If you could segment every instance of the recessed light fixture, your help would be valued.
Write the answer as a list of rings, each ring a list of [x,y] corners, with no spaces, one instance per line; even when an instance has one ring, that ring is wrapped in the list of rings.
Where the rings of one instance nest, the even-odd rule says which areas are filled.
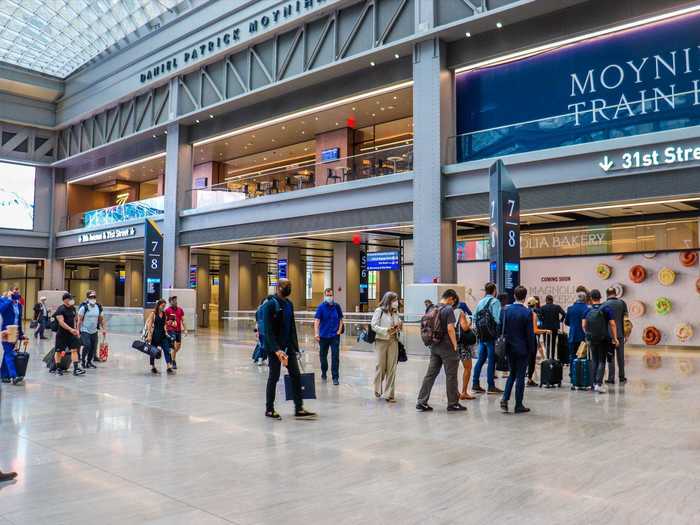
[[[211,113],[209,116],[210,119],[213,119],[214,117],[213,113],[212,115]]]
[[[282,125],[284,126],[281,126],[282,131],[283,130],[286,130],[286,126]]]
[[[257,137],[255,136],[257,135],[253,134],[252,133],[251,138],[255,139]]]
[[[152,136],[153,138],[157,138],[156,134],[153,134]]]
[[[371,61],[370,64],[373,68],[375,65],[376,65],[374,61]]]
[[[263,160],[266,161],[267,159],[267,157],[263,157]]]
[[[168,133],[167,130],[166,131],[165,129],[164,134],[168,135],[166,134]]]
[[[337,126],[340,124],[337,122],[334,124]]]
[[[356,111],[356,107],[352,107],[351,109],[352,111]]]
[[[397,53],[394,54],[395,59],[401,58],[400,57],[398,53]]]
[[[383,111],[386,109],[384,107],[380,107],[380,110]]]
[[[199,124],[197,123],[200,123],[200,121],[201,120],[197,119],[196,118],[195,123]]]
[[[272,141],[274,144],[276,141],[276,139],[273,138]]]
[[[501,27],[502,29],[503,25],[500,21],[498,23],[497,21],[496,27],[500,29]]]
[[[302,129],[301,134],[305,134],[305,131],[303,130]]]
[[[226,141],[225,146],[228,146],[230,144],[227,142]]]
[[[466,37],[469,38],[472,36],[470,32],[466,32]]]
[[[372,117],[375,117],[377,115],[374,113],[372,113]]]

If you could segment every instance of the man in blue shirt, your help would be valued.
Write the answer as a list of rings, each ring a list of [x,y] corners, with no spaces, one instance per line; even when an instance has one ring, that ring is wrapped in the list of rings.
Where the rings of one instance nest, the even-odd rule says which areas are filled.
[[[288,371],[293,392],[295,407],[295,418],[300,419],[314,419],[316,414],[304,409],[302,396],[301,375],[297,357],[299,347],[292,302],[289,298],[292,289],[290,280],[285,279],[279,279],[277,285],[277,292],[274,296],[270,296],[262,305],[262,323],[264,350],[268,357],[269,374],[266,391],[266,411],[265,416],[279,421],[281,417],[274,409],[276,386],[279,380],[282,364],[286,367]]]
[[[17,335],[18,339],[23,339],[22,322],[22,306],[20,301],[21,297],[19,291],[7,292],[4,297],[0,297],[0,315],[2,319],[1,331],[5,332],[10,325],[16,325],[18,329]],[[18,377],[15,365],[15,341],[9,341],[3,340],[2,345],[4,353],[1,370],[2,381],[7,383],[11,382],[16,385],[20,384],[24,378]]]
[[[607,356],[611,349],[619,345],[617,328],[613,312],[610,306],[601,304],[602,297],[599,290],[595,289],[590,292],[592,304],[581,324],[590,347],[593,390],[599,393],[607,392],[603,386],[603,380]]]
[[[334,293],[332,288],[326,288],[324,292],[324,300],[317,308],[314,323],[315,339],[319,342],[322,380],[327,380],[328,362],[328,350],[331,349],[331,369],[333,384],[339,386],[339,352],[340,336],[343,331],[343,315],[341,306],[334,302]]]
[[[496,364],[494,343],[496,338],[489,337],[487,338],[481,333],[479,343],[479,354],[477,362],[474,368],[472,391],[479,393],[497,394],[504,392],[495,386],[495,368]],[[485,293],[484,297],[478,303],[474,313],[475,320],[479,318],[479,312],[485,309],[489,309],[492,317],[497,323],[501,315],[501,304],[497,297],[497,289],[494,283],[489,282],[484,286]],[[480,377],[483,366],[488,359],[487,372],[487,378],[488,390],[485,391],[480,385]]]
[[[570,378],[572,373],[573,362],[576,357],[576,353],[579,346],[585,339],[585,334],[582,326],[582,322],[588,312],[589,308],[587,304],[587,294],[584,290],[577,292],[577,301],[568,307],[566,313],[564,320],[565,325],[569,327],[568,338],[569,360],[571,367],[569,372]]]
[[[525,413],[531,410],[523,405],[526,371],[528,366],[529,356],[536,352],[536,342],[532,315],[532,311],[524,304],[527,294],[527,288],[518,285],[514,291],[515,303],[504,309],[502,313],[501,324],[506,340],[506,353],[508,357],[511,369],[500,406],[504,413],[508,413],[508,403],[514,383],[516,390],[515,394],[516,400],[515,413]]]

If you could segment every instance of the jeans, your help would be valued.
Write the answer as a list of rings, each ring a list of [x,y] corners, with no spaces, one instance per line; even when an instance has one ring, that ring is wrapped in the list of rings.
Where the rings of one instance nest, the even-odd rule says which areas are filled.
[[[0,374],[3,379],[13,379],[17,376],[14,359],[15,355],[14,348],[15,344],[8,342],[2,342],[2,345],[4,352],[2,364],[0,368]]]
[[[274,406],[277,382],[279,381],[281,370],[281,363],[276,354],[270,354],[268,360],[269,373],[266,390],[266,411],[270,412],[274,410]],[[294,402],[296,411],[303,409],[303,405],[301,385],[301,375],[296,353],[291,351],[288,355],[288,363],[287,367],[293,391]]]
[[[495,387],[494,375],[495,375],[495,341],[479,341],[479,356],[476,364],[474,368],[473,381],[473,387],[479,387],[479,380],[484,363],[488,360],[487,371],[487,383],[489,388]]]
[[[604,342],[600,343],[591,343],[590,347],[591,361],[591,373],[593,385],[602,385],[604,376],[607,357],[610,342]]]
[[[321,371],[323,377],[326,377],[328,369],[328,351],[330,346],[331,354],[331,372],[333,380],[339,380],[339,353],[340,337],[336,336],[331,338],[320,338],[319,344],[320,352]]]
[[[612,358],[613,359],[609,359],[608,375],[608,381],[614,381],[615,373],[615,359],[616,357],[619,372],[619,376],[620,380],[625,379],[624,358],[624,338],[619,338],[619,346],[613,350],[614,354]]]
[[[45,329],[46,328],[47,320],[43,315],[40,315],[37,320],[37,327],[34,335],[36,339],[36,337],[43,338]]]
[[[417,400],[418,404],[427,404],[429,399],[432,388],[441,368],[444,366],[446,377],[446,389],[448,406],[458,403],[459,390],[458,389],[458,373],[460,360],[457,352],[443,345],[439,345],[430,349],[430,359],[427,371],[422,384]]]
[[[516,407],[519,407],[523,405],[524,392],[525,388],[525,379],[528,362],[528,355],[510,354],[509,359],[511,370],[506,383],[503,396],[504,401],[509,401],[514,383],[515,385],[515,391]]]
[[[160,341],[156,342],[152,342],[152,345],[161,348],[166,364],[170,364],[172,361],[170,352],[171,346],[170,339],[166,337]],[[150,364],[152,367],[155,366],[155,359],[151,355],[150,360]]]
[[[569,373],[570,377],[572,376],[573,362],[576,358],[576,354],[578,349],[580,345],[583,341],[579,340],[569,341],[568,345],[569,355],[569,362],[570,366]]]
[[[91,334],[86,332],[80,332],[80,338],[83,349],[81,359],[83,365],[89,364],[93,362],[96,354],[98,342],[98,333]]]

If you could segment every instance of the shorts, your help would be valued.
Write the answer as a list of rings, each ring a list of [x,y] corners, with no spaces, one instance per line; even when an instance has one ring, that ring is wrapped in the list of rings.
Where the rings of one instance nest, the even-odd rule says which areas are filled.
[[[172,342],[182,343],[181,342],[181,331],[172,331],[167,333]]]
[[[57,334],[55,344],[55,348],[56,352],[61,352],[65,351],[78,350],[81,348],[81,342],[79,338],[71,334]]]
[[[472,350],[472,346],[462,345],[458,345],[457,351],[459,356],[460,361],[471,360],[473,357]]]

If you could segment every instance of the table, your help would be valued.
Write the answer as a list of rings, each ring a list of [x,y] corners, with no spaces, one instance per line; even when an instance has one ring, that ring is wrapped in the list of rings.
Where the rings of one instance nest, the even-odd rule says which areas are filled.
[[[396,173],[397,171],[397,166],[398,162],[402,162],[404,160],[403,157],[399,156],[389,156],[391,157],[387,157],[387,161],[391,162],[393,166],[393,172]]]
[[[306,173],[299,172],[299,173],[293,176],[293,177],[297,182],[297,189],[303,189],[303,186],[305,182],[309,180],[310,176],[310,173]]]

